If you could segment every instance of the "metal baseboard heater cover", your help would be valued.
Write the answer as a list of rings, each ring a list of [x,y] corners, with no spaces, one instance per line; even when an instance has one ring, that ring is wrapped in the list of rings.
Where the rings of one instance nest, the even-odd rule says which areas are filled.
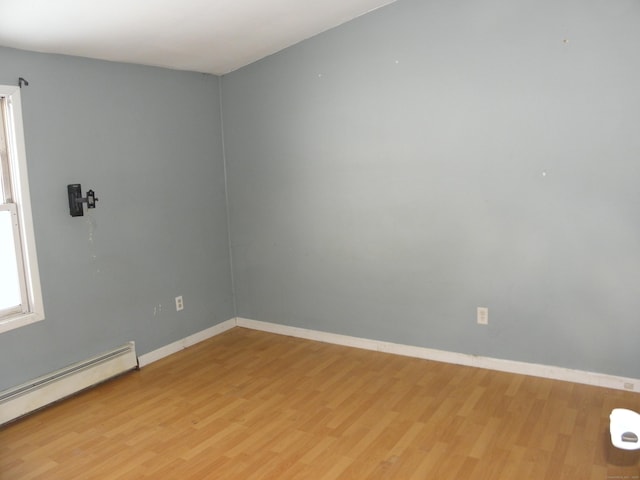
[[[24,384],[4,391],[0,393],[0,425],[20,417],[61,399],[128,371],[137,368],[137,359],[135,351],[135,343],[132,341],[120,347],[92,358],[82,361],[46,375]]]

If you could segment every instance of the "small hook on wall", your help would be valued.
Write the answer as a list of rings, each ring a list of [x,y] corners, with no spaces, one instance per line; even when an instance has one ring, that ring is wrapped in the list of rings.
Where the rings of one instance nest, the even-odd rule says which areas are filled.
[[[81,184],[70,184],[67,186],[70,215],[73,217],[84,215],[83,203],[87,203],[87,208],[91,209],[96,207],[96,203],[99,199],[95,197],[95,192],[89,189],[86,193],[86,197],[82,197],[81,188]]]

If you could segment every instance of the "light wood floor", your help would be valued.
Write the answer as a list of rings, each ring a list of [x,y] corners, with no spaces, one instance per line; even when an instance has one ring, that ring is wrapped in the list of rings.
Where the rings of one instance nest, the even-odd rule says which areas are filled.
[[[78,395],[0,429],[0,476],[1,480],[148,479],[432,479],[507,480],[639,478],[638,452],[623,453],[610,446],[607,417],[614,406],[640,410],[640,394],[445,364],[343,347],[238,328]]]

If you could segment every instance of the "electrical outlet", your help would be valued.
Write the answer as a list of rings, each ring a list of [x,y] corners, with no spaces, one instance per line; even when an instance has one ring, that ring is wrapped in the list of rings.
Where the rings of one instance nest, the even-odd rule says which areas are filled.
[[[184,305],[183,298],[182,296],[177,296],[176,298],[175,296],[176,311],[180,311],[184,309]]]
[[[486,307],[477,307],[477,324],[484,325],[488,325],[488,308]]]

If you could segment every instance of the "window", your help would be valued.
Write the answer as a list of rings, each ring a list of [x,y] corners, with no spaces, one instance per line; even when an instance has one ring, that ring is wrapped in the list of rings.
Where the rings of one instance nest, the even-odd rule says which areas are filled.
[[[0,85],[0,333],[44,319],[44,314],[41,295],[29,196],[19,87]]]

